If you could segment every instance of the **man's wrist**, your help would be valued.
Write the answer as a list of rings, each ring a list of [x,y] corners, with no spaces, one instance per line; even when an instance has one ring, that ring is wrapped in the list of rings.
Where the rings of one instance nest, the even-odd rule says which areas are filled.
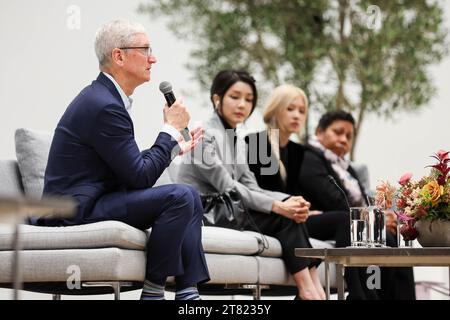
[[[182,136],[181,134],[176,128],[169,124],[164,124],[161,130],[161,132],[164,132],[170,135],[175,141],[179,141]]]

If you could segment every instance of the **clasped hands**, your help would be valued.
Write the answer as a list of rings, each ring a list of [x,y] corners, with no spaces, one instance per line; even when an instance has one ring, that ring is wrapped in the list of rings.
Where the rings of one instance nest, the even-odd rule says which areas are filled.
[[[322,213],[319,211],[309,211],[310,203],[301,196],[292,196],[284,201],[275,201],[273,207],[272,211],[296,222],[297,223],[301,223],[306,221],[310,215],[314,215]]]

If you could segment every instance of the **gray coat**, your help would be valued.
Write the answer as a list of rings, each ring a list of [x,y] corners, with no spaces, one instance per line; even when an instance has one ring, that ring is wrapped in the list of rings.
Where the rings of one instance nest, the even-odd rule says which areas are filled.
[[[205,131],[203,142],[196,147],[192,152],[184,156],[178,172],[177,182],[190,184],[197,188],[201,194],[220,193],[235,187],[240,194],[244,203],[249,208],[261,212],[270,213],[274,200],[282,200],[288,198],[288,194],[261,189],[258,185],[255,176],[250,170],[247,164],[246,149],[245,141],[237,137],[236,146],[236,154],[234,154],[233,145],[233,140],[234,130],[228,130],[228,134],[218,115],[214,113],[210,120],[204,125]]]

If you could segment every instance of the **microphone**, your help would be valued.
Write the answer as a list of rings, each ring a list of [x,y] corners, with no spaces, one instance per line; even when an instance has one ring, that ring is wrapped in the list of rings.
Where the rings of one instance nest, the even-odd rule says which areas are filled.
[[[332,175],[327,175],[328,180],[336,186],[340,192],[344,197],[347,206],[350,213],[350,205],[346,194],[343,189],[339,186],[335,179]]]
[[[160,82],[159,89],[163,94],[167,103],[168,107],[171,107],[176,100],[175,96],[172,90],[172,86],[170,82],[166,81]],[[189,129],[187,128],[186,128],[181,131],[182,136],[184,137],[185,141],[189,141],[190,139]]]

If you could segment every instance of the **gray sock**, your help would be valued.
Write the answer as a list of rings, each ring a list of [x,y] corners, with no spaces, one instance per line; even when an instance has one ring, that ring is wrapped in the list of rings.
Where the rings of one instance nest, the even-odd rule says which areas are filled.
[[[153,283],[148,280],[144,280],[144,285],[141,296],[141,300],[164,300],[164,291],[165,287],[164,285],[160,285]]]
[[[188,287],[181,290],[177,291],[176,290],[175,300],[200,300],[200,297],[198,291],[196,287]]]

